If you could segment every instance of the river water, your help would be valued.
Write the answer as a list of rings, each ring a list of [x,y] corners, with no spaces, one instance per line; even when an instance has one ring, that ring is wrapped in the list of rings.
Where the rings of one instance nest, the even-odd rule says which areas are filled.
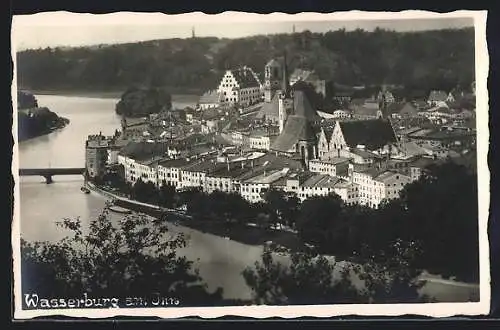
[[[113,110],[117,100],[67,96],[36,95],[40,106],[46,106],[59,115],[70,119],[70,124],[64,128],[48,135],[22,142],[18,145],[19,167],[24,168],[57,167],[84,167],[84,143],[87,135],[101,132],[106,135],[113,134],[115,130],[120,127],[120,119]],[[83,179],[79,176],[54,176],[54,184],[46,185],[43,177],[24,177],[20,179],[20,228],[22,237],[30,241],[57,241],[68,234],[56,226],[56,222],[66,217],[80,217],[84,225],[100,214],[107,199],[95,193],[83,194],[80,190]],[[247,265],[251,266],[260,256],[262,248],[249,246],[182,227],[173,227],[173,231],[182,231],[190,236],[189,245],[180,252],[193,261],[211,290],[222,286],[226,298],[237,298],[246,299],[250,298],[250,292],[240,273]],[[194,104],[187,102],[174,102],[174,106],[180,108]]]
[[[109,98],[105,99],[67,96],[37,95],[38,103],[69,119],[71,124],[48,135],[21,142],[18,146],[19,168],[69,167],[84,167],[84,143],[87,136],[101,132],[106,135],[112,135],[120,126],[120,119],[113,110],[117,100]],[[24,177],[20,179],[20,226],[21,236],[30,241],[57,241],[68,234],[56,226],[56,222],[66,217],[72,218],[80,217],[84,226],[102,211],[107,199],[95,193],[83,194],[80,190],[82,183],[82,176],[54,176],[54,184],[46,185],[43,177]],[[226,299],[249,299],[252,293],[241,275],[245,267],[253,265],[260,257],[263,248],[243,244],[178,226],[172,226],[172,232],[182,232],[190,236],[189,245],[180,252],[192,261],[212,291],[221,286]],[[444,301],[466,301],[471,292],[472,288],[438,283],[428,284],[424,292]],[[174,107],[181,108],[194,105],[183,97],[179,103],[174,96]],[[119,220],[117,215],[113,215],[113,221]]]

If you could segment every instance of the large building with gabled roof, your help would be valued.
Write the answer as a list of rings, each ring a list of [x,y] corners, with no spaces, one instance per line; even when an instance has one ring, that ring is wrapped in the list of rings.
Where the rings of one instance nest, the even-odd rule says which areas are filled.
[[[263,96],[263,87],[256,73],[250,68],[246,66],[240,68],[231,70],[227,70],[222,79],[216,92],[220,95],[220,100],[222,104],[238,104],[244,106],[248,106],[260,102]]]

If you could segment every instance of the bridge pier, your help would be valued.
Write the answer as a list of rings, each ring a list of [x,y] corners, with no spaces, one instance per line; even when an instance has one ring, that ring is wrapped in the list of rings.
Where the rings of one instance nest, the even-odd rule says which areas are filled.
[[[50,184],[53,183],[52,175],[44,175],[46,182],[46,184]]]

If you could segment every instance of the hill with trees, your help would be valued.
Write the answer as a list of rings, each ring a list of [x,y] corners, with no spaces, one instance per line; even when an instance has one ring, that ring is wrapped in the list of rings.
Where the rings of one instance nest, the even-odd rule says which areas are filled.
[[[157,113],[163,110],[171,110],[172,104],[171,95],[162,89],[156,88],[141,89],[137,88],[128,88],[122,95],[119,101],[116,105],[115,110],[117,114],[129,117],[142,117],[150,114]]]
[[[17,112],[18,118],[18,140],[21,141],[43,135],[47,134],[57,129],[65,127],[69,123],[69,119],[58,116],[55,112],[51,111],[46,107],[38,107],[38,101],[34,95],[28,92],[22,91],[18,91],[18,108]]]
[[[470,28],[416,32],[398,32],[379,29],[369,32],[360,29],[353,31],[338,30],[325,33],[312,33],[308,31],[291,34],[263,35],[237,39],[202,38],[161,40],[106,46],[71,48],[50,48],[21,51],[17,55],[19,87],[36,90],[124,91],[130,86],[145,87],[167,87],[171,93],[195,93],[214,88],[225,70],[243,65],[250,66],[262,76],[265,64],[270,58],[280,56],[286,51],[290,68],[315,69],[321,78],[345,85],[372,85],[389,84],[402,85],[412,90],[449,89],[459,86],[467,89],[474,78],[474,30]]]

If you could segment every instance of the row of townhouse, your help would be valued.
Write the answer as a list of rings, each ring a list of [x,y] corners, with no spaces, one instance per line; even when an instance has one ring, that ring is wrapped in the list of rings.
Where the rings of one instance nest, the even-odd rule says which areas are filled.
[[[332,176],[325,174],[315,174],[311,176],[304,182],[300,186],[297,195],[300,200],[303,201],[308,198],[319,196],[327,196],[333,194],[337,195],[348,205],[353,205],[357,203],[358,199],[358,189],[357,185],[351,183],[341,178]]]
[[[276,139],[276,134],[269,132],[264,129],[260,128],[249,131],[243,131],[237,130],[233,131],[230,135],[231,141],[234,145],[243,146],[256,150],[270,150],[271,144]]]
[[[285,166],[278,166],[267,161],[263,161],[263,153],[256,153],[255,158],[243,157],[238,158],[220,157],[210,155],[201,158],[163,159],[134,159],[119,155],[119,162],[125,166],[125,177],[127,181],[133,183],[140,179],[146,182],[151,182],[158,186],[164,183],[173,186],[178,190],[196,187],[200,187],[204,192],[209,193],[217,190],[229,193],[238,193],[246,200],[253,203],[264,201],[265,193],[271,189],[276,189],[295,194],[301,201],[316,196],[325,196],[336,193],[347,205],[361,204],[376,208],[385,199],[396,199],[405,185],[419,177],[412,171],[412,175],[401,173],[395,169],[380,169],[376,167],[360,168],[350,163],[348,159],[341,158],[328,161],[310,160],[310,171],[306,172],[302,170]]]
[[[401,190],[408,184],[414,181],[412,177],[395,170],[374,168],[356,169],[354,165],[350,163],[349,172],[349,176],[352,183],[358,185],[358,204],[368,206],[374,208],[378,208],[382,201],[399,198]]]

